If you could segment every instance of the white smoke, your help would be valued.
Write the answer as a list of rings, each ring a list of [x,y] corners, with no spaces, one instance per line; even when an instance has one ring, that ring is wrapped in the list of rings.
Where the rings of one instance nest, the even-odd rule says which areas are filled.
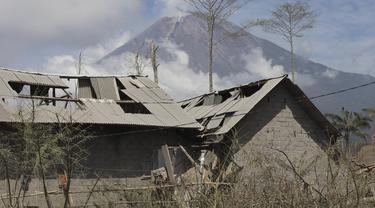
[[[196,96],[200,94],[207,93],[208,89],[208,73],[194,70],[189,65],[189,55],[184,51],[180,49],[179,45],[168,40],[164,40],[156,44],[170,54],[171,58],[167,61],[159,59],[159,84],[164,89],[173,97],[177,100]],[[279,65],[273,65],[271,60],[267,60],[264,56],[261,48],[255,48],[248,54],[242,55],[245,65],[245,71],[221,77],[214,73],[213,75],[214,81],[214,87],[218,90],[242,84],[246,84],[257,80],[262,79],[280,76],[286,74],[283,67]],[[130,52],[120,55],[110,57],[104,60],[99,64],[84,64],[81,66],[82,70],[81,74],[92,75],[124,75],[135,74],[135,54]],[[76,74],[78,60],[74,56],[68,55],[63,55],[50,58],[45,65],[45,71],[57,74]],[[91,51],[85,55],[83,61],[89,60],[93,60],[105,52],[110,44],[107,43],[91,47],[84,51]],[[140,61],[142,65],[143,74],[153,80],[153,71],[149,59],[142,57]],[[314,83],[313,79],[303,74],[296,75],[304,85],[310,85]],[[118,43],[122,41],[110,40],[114,43]],[[118,44],[111,44],[115,46]]]
[[[261,48],[257,47],[257,48],[252,49],[250,53],[244,56],[243,57],[244,60],[246,64],[245,69],[252,75],[259,78],[267,78],[280,76],[286,74],[285,70],[284,72],[284,67],[280,65],[272,65],[272,59],[267,60],[264,56]]]

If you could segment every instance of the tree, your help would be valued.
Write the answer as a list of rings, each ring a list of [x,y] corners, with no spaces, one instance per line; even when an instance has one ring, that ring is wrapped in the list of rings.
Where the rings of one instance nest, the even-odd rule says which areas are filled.
[[[335,114],[326,114],[326,116],[330,119],[332,123],[341,133],[343,137],[343,141],[344,149],[345,152],[348,152],[349,141],[351,136],[354,135],[359,137],[365,140],[367,140],[368,136],[366,132],[362,131],[371,127],[370,125],[371,119],[368,117],[361,114],[355,112],[351,112],[344,109],[343,108],[341,112],[339,115]]]
[[[151,62],[153,70],[154,76],[154,81],[157,85],[159,83],[158,78],[158,70],[159,64],[157,63],[156,56],[157,51],[159,47],[152,42],[150,46],[150,52]]]
[[[56,158],[57,152],[57,140],[53,133],[53,127],[50,125],[46,125],[40,124],[36,122],[37,116],[37,110],[38,106],[35,100],[31,100],[31,104],[30,109],[21,109],[18,115],[20,116],[21,122],[19,130],[23,140],[24,145],[22,150],[24,155],[24,158],[26,162],[25,166],[30,166],[35,174],[42,182],[43,191],[46,204],[46,207],[51,208],[52,204],[48,191],[47,184],[47,178],[46,173],[50,167],[51,168],[54,163],[54,158]]]
[[[49,124],[37,123],[39,114],[44,112],[39,110],[35,100],[31,100],[31,107],[25,103],[18,113],[21,122],[17,126],[18,135],[21,139],[22,144],[18,149],[22,163],[19,167],[28,175],[33,172],[41,180],[46,206],[47,207],[53,207],[49,194],[47,184],[47,174],[51,172],[57,165],[61,166],[66,178],[66,183],[63,189],[65,199],[63,207],[69,207],[69,192],[71,185],[71,180],[75,172],[82,164],[88,154],[87,149],[87,143],[91,137],[88,128],[73,121],[72,115],[61,115],[56,113],[57,122]]]
[[[74,122],[71,116],[66,121],[62,120],[56,113],[58,120],[57,126],[53,133],[54,136],[57,140],[57,147],[58,151],[57,158],[57,162],[62,165],[62,169],[65,175],[66,179],[66,184],[63,188],[64,196],[65,197],[64,204],[64,208],[68,207],[70,206],[69,195],[72,179],[76,170],[82,167],[82,162],[86,159],[89,154],[87,150],[87,143],[91,138],[89,131],[90,126],[86,127],[80,124],[74,123]]]
[[[190,13],[202,19],[206,22],[207,26],[208,44],[208,53],[209,57],[208,61],[209,61],[208,65],[209,83],[209,92],[213,92],[213,56],[214,38],[215,26],[228,18],[236,12],[240,8],[250,0],[185,0],[185,2],[189,4],[193,9]]]
[[[283,4],[276,8],[272,13],[271,18],[267,19],[261,19],[256,21],[258,26],[259,25],[263,27],[264,31],[281,35],[283,39],[289,43],[291,56],[290,57],[290,64],[292,76],[292,81],[295,82],[295,71],[296,69],[294,49],[294,38],[303,37],[303,33],[305,30],[313,28],[315,21],[316,16],[317,16],[315,11],[311,10],[308,4],[299,2],[294,3],[289,3]]]

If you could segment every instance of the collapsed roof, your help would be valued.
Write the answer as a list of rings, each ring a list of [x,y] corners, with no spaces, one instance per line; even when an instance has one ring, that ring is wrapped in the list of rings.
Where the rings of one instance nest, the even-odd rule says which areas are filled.
[[[203,127],[187,114],[156,84],[146,77],[138,76],[63,76],[24,72],[5,69],[0,69],[0,122],[17,122],[25,120],[25,115],[29,115],[33,108],[33,118],[35,122],[43,123],[66,122],[70,122],[96,124],[108,124],[131,125],[199,129]],[[69,91],[69,87],[63,80],[76,80],[77,90],[76,95]],[[22,119],[19,113],[22,112]]]
[[[181,107],[191,116],[201,123],[205,128],[200,136],[203,137],[214,135],[223,135],[227,133],[259,103],[269,93],[276,87],[282,84],[286,87],[304,108],[309,115],[324,129],[327,129],[332,135],[339,135],[339,133],[326,118],[307,97],[299,87],[291,82],[286,75],[280,77],[262,80],[250,83],[246,85],[236,87],[216,92],[203,95],[186,100],[180,102]]]

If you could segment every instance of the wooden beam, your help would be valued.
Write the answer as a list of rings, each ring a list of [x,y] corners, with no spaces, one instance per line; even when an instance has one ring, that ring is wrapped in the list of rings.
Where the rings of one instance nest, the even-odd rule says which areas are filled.
[[[60,101],[69,101],[78,102],[81,100],[72,98],[66,98],[52,97],[36,96],[19,95],[18,97],[20,98],[33,99],[45,100]]]
[[[196,166],[196,162],[194,160],[182,145],[179,145],[179,146],[182,151],[186,156],[189,160],[193,166]]]
[[[168,146],[167,144],[163,144],[161,148],[164,161],[167,172],[168,177],[170,182],[174,184],[175,182],[174,174],[174,170],[172,162],[170,156]]]
[[[129,103],[140,103],[133,100],[117,100],[114,102],[119,103],[126,103],[124,104]]]

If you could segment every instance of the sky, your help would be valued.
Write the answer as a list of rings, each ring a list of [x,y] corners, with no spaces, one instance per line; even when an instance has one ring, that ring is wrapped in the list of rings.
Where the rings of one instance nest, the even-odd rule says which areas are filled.
[[[84,61],[90,64],[135,36],[161,17],[183,15],[187,8],[183,0],[54,0],[0,0],[0,47],[0,66],[11,68],[38,71],[49,71],[52,67],[54,72],[62,72],[67,69],[56,67],[56,62],[75,61],[80,51],[84,51]],[[373,68],[375,64],[375,14],[375,0],[315,0],[307,1],[319,15],[314,29],[307,31],[304,36],[297,41],[296,50],[298,54],[312,60],[342,71],[369,74],[375,76],[375,72]],[[268,17],[271,10],[286,0],[252,0],[229,19],[239,25],[253,19]],[[278,36],[265,33],[261,29],[251,28],[250,32],[258,36],[272,41],[283,47],[288,47]]]

